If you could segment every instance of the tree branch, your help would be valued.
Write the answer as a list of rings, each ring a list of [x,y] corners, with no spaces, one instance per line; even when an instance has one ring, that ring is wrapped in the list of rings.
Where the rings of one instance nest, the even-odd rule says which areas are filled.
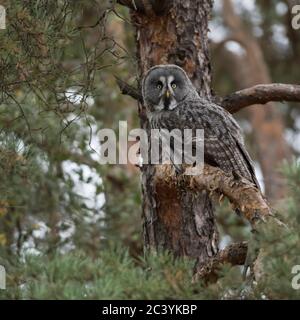
[[[221,105],[227,110],[231,113],[235,113],[246,107],[256,104],[265,104],[271,101],[291,101],[300,102],[300,85],[285,84],[281,84],[264,84],[258,85],[238,91],[227,96],[221,101]]]
[[[268,217],[272,216],[271,210],[259,189],[252,183],[246,179],[240,176],[236,176],[231,173],[225,172],[219,168],[204,164],[203,170],[197,175],[187,175],[185,174],[178,176],[174,173],[174,168],[170,165],[160,165],[156,166],[156,179],[155,183],[160,183],[163,181],[178,185],[178,180],[183,180],[184,185],[196,192],[204,189],[217,196],[221,199],[224,195],[229,199],[234,209],[239,209],[240,212],[243,213],[247,220],[253,225],[258,221],[266,221]]]
[[[272,84],[261,84],[235,92],[226,96],[223,98],[216,98],[216,103],[220,104],[223,107],[228,111],[233,114],[238,112],[244,108],[256,104],[265,104],[271,101],[277,101],[284,102],[282,101],[300,102],[300,85],[274,83]],[[143,101],[142,94],[138,89],[132,86],[120,79],[116,77],[116,80],[122,94],[131,96],[133,99],[138,100],[141,104]]]
[[[229,199],[234,209],[238,209],[243,214],[253,227],[257,227],[256,223],[263,222],[274,223],[280,227],[288,227],[275,217],[272,213],[264,197],[260,191],[254,184],[240,176],[236,176],[235,174],[222,171],[221,169],[204,164],[203,170],[196,175],[187,175],[187,170],[192,168],[190,166],[186,167],[185,174],[179,175],[175,174],[174,166],[169,164],[155,166],[154,187],[165,184],[179,188],[185,188],[197,192],[204,190],[209,191],[212,196],[218,196],[219,202],[224,195]],[[245,242],[230,245],[213,256],[204,261],[199,258],[195,264],[193,282],[203,278],[206,282],[216,281],[218,277],[218,271],[223,264],[228,263],[232,265],[244,265],[247,257],[248,244]]]
[[[195,194],[203,189],[209,191],[212,196],[218,196],[219,202],[224,195],[229,199],[232,205],[233,209],[238,209],[243,214],[253,227],[256,227],[256,223],[261,222],[273,222],[281,227],[287,227],[281,221],[274,217],[267,203],[259,189],[254,184],[240,176],[237,176],[232,173],[225,172],[218,168],[204,164],[203,170],[197,175],[192,176],[184,175],[179,176],[175,174],[173,166],[168,164],[155,166],[155,176],[154,185],[158,185],[164,183],[170,185],[174,184],[178,187],[194,190]],[[215,255],[204,261],[198,260],[195,264],[193,281],[200,279],[205,279],[205,281],[216,281],[218,276],[217,271],[223,264],[228,263],[235,265],[244,265],[246,260],[248,244],[244,242],[243,243],[233,244],[220,251]]]
[[[131,96],[131,97],[141,103],[143,102],[143,98],[141,92],[136,88],[130,85],[124,81],[119,78],[115,76],[116,80],[117,83],[122,94],[125,95]]]
[[[224,195],[229,199],[233,207],[239,209],[251,224],[254,224],[257,220],[261,220],[265,221],[267,217],[272,216],[271,210],[260,191],[256,186],[243,177],[233,175],[233,174],[225,172],[218,168],[210,166],[205,164],[203,171],[200,175],[190,177],[190,187],[198,189],[205,189],[217,195]]]
[[[210,259],[204,264],[200,264],[196,263],[194,271],[193,282],[197,282],[201,279],[204,279],[206,281],[217,281],[218,277],[217,273],[224,263],[228,263],[234,266],[237,265],[244,265],[246,258],[247,254],[248,246],[247,242],[242,242],[240,243],[236,243],[228,245],[225,249],[219,251],[214,257]]]

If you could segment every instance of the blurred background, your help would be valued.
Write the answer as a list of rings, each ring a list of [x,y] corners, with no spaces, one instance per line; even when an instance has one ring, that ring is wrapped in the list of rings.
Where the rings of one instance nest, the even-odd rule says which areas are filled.
[[[100,165],[98,131],[102,128],[118,129],[118,120],[126,120],[130,129],[139,127],[136,102],[129,97],[121,95],[115,79],[115,75],[136,86],[137,64],[135,56],[135,37],[128,10],[112,1],[53,0],[21,1],[0,1],[7,10],[6,30],[0,30],[0,257],[0,263],[10,270],[8,280],[16,290],[6,292],[7,297],[54,297],[62,297],[58,286],[51,294],[49,287],[36,286],[24,291],[20,285],[26,283],[21,274],[36,277],[42,272],[40,263],[28,262],[26,268],[19,265],[30,259],[41,256],[58,264],[57,256],[75,252],[85,253],[83,259],[98,259],[103,251],[104,259],[111,268],[116,264],[107,252],[107,248],[126,248],[128,257],[140,261],[143,251],[141,216],[140,170],[132,165]],[[258,83],[299,83],[300,30],[293,30],[291,8],[298,1],[282,0],[215,1],[209,36],[213,74],[213,89],[216,95],[223,96]],[[247,146],[255,164],[260,183],[272,205],[279,210],[287,210],[288,183],[282,169],[285,161],[291,163],[293,158],[298,159],[300,150],[300,108],[296,103],[270,103],[265,106],[252,106],[235,115],[244,132]],[[245,222],[231,213],[230,206],[226,203],[217,209],[218,226],[221,233],[221,248],[229,243],[246,239],[250,230]],[[77,269],[98,272],[98,267],[90,268],[79,264]],[[67,273],[72,273],[69,268],[77,259],[64,262]],[[65,297],[77,297],[74,287]],[[92,297],[107,297],[101,290]],[[55,282],[50,276],[48,285]]]

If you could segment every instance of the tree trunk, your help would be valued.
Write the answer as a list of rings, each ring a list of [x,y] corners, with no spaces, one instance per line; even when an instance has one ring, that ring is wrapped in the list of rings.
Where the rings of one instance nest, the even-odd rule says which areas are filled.
[[[180,66],[186,71],[201,95],[210,98],[211,94],[211,74],[207,36],[209,19],[212,7],[212,0],[183,1],[179,0],[166,1],[132,1],[120,0],[119,2],[131,7],[131,20],[136,29],[136,35],[137,55],[140,78],[152,65],[173,63]],[[178,185],[157,179],[155,166],[145,164],[142,169],[143,213],[143,222],[144,244],[146,249],[154,248],[155,250],[164,249],[168,250],[176,256],[186,256],[197,258],[200,263],[216,254],[218,249],[218,236],[212,204],[206,191],[197,193],[182,189]],[[142,128],[148,128],[147,120],[144,107],[139,105]]]

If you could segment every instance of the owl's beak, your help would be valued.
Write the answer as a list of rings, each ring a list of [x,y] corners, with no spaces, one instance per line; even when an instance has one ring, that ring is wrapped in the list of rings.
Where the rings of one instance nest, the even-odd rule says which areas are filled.
[[[170,93],[170,92],[167,88],[165,95],[167,99],[169,99],[171,94]]]
[[[172,101],[172,98],[171,93],[169,89],[168,88],[165,92],[164,97],[164,109],[167,110],[168,110],[170,105],[171,105]]]

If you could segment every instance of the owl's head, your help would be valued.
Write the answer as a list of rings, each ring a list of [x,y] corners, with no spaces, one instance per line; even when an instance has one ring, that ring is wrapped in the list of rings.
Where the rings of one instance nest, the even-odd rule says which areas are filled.
[[[191,91],[195,91],[193,86],[187,75],[183,69],[175,65],[158,65],[151,68],[146,74],[143,80],[142,85],[142,92],[144,101],[146,105],[150,112],[165,110],[172,110],[177,107],[178,104],[187,98]]]

